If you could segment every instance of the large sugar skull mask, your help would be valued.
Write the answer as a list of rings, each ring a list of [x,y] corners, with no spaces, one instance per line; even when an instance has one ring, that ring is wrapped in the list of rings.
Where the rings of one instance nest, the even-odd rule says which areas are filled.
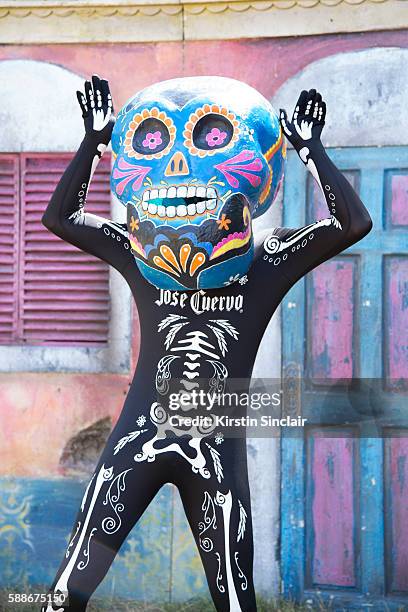
[[[259,92],[239,81],[220,77],[188,77],[161,82],[139,92],[119,112],[112,136],[112,147],[115,158],[111,176],[111,186],[115,195],[127,208],[127,223],[133,253],[140,271],[149,282],[162,289],[207,289],[226,286],[248,272],[253,256],[252,219],[266,211],[274,200],[283,176],[283,141],[277,113]]]

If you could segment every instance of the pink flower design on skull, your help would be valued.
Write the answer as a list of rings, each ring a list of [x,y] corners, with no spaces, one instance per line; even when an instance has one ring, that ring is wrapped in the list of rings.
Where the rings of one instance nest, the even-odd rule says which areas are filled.
[[[205,138],[207,143],[210,147],[213,147],[217,145],[221,145],[224,141],[228,134],[224,131],[221,132],[218,128],[214,127],[215,128],[212,128],[210,132],[208,132]]]
[[[142,145],[152,150],[156,149],[161,143],[162,145],[162,139],[160,131],[152,132],[154,133],[149,132],[147,133],[144,140],[142,141]]]

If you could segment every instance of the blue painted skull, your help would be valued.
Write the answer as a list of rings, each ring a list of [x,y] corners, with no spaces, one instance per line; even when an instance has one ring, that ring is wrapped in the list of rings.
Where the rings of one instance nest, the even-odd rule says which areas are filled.
[[[226,286],[248,272],[253,256],[252,219],[264,213],[274,201],[283,177],[284,148],[278,116],[268,101],[258,92],[244,83],[223,77],[187,77],[160,82],[141,91],[128,101],[118,114],[112,137],[112,148],[115,158],[111,176],[111,186],[115,195],[127,208],[127,224],[133,253],[140,271],[149,282],[162,289],[180,290],[189,289],[207,289]]]

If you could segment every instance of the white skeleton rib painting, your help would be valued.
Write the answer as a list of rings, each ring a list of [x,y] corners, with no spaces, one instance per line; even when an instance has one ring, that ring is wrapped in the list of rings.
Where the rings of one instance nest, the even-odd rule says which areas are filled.
[[[222,360],[228,352],[229,342],[238,339],[239,334],[235,327],[226,319],[210,319],[206,326],[206,331],[191,329],[192,325],[186,316],[171,313],[158,324],[158,332],[165,332],[164,347],[168,352],[158,362],[156,376],[156,391],[164,398],[168,396],[172,374],[172,365],[177,361],[181,366],[179,370],[181,377],[176,379],[181,388],[176,391],[186,398],[195,389],[199,388],[204,364],[210,365],[211,376],[208,381],[209,392],[222,393],[229,372]],[[183,427],[169,423],[169,411],[164,408],[161,401],[152,403],[150,410],[150,419],[157,429],[156,434],[142,445],[141,451],[134,456],[135,461],[153,461],[158,454],[174,451],[191,464],[192,471],[198,473],[205,478],[209,478],[210,474],[201,447],[202,438],[208,436],[214,431],[215,425],[210,414],[208,416],[209,426],[202,425]],[[188,444],[197,454],[192,458],[184,451],[179,440],[174,441],[175,438],[185,437],[187,432],[189,437]],[[222,467],[219,460],[219,454],[210,447],[218,480],[222,474]],[[170,443],[160,448],[155,447],[156,441],[166,439],[168,431],[170,435]],[[194,410],[194,404],[186,405],[184,401],[183,410],[187,412]]]

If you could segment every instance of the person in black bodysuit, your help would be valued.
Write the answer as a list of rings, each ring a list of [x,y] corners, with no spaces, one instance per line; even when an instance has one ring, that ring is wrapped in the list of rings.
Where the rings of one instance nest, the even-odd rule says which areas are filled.
[[[195,373],[208,380],[211,388],[223,388],[228,379],[245,379],[249,382],[258,347],[269,320],[292,285],[306,273],[364,237],[372,227],[370,216],[354,190],[328,157],[320,141],[325,115],[325,104],[316,90],[301,93],[291,121],[282,110],[280,117],[283,131],[321,187],[329,209],[329,217],[302,228],[275,228],[266,230],[257,238],[253,263],[246,275],[225,287],[200,291],[163,291],[146,281],[136,265],[131,250],[126,226],[84,212],[85,195],[97,163],[109,142],[114,122],[112,104],[107,81],[94,79],[78,97],[84,116],[85,136],[77,153],[62,177],[42,219],[45,226],[62,239],[103,260],[118,270],[130,287],[138,308],[141,331],[140,357],[121,415],[111,433],[87,487],[73,527],[67,550],[50,590],[51,594],[68,593],[69,603],[65,609],[77,612],[85,610],[90,597],[107,572],[120,546],[163,484],[172,483],[177,487],[202,560],[214,605],[218,611],[255,612],[256,606],[253,579],[253,546],[245,437],[224,437],[219,430],[198,428],[184,433],[169,425],[169,412],[164,404],[171,380],[178,380],[185,390],[194,388]],[[42,611],[63,610],[62,606],[50,602]],[[234,416],[245,415],[245,410],[237,407]]]

